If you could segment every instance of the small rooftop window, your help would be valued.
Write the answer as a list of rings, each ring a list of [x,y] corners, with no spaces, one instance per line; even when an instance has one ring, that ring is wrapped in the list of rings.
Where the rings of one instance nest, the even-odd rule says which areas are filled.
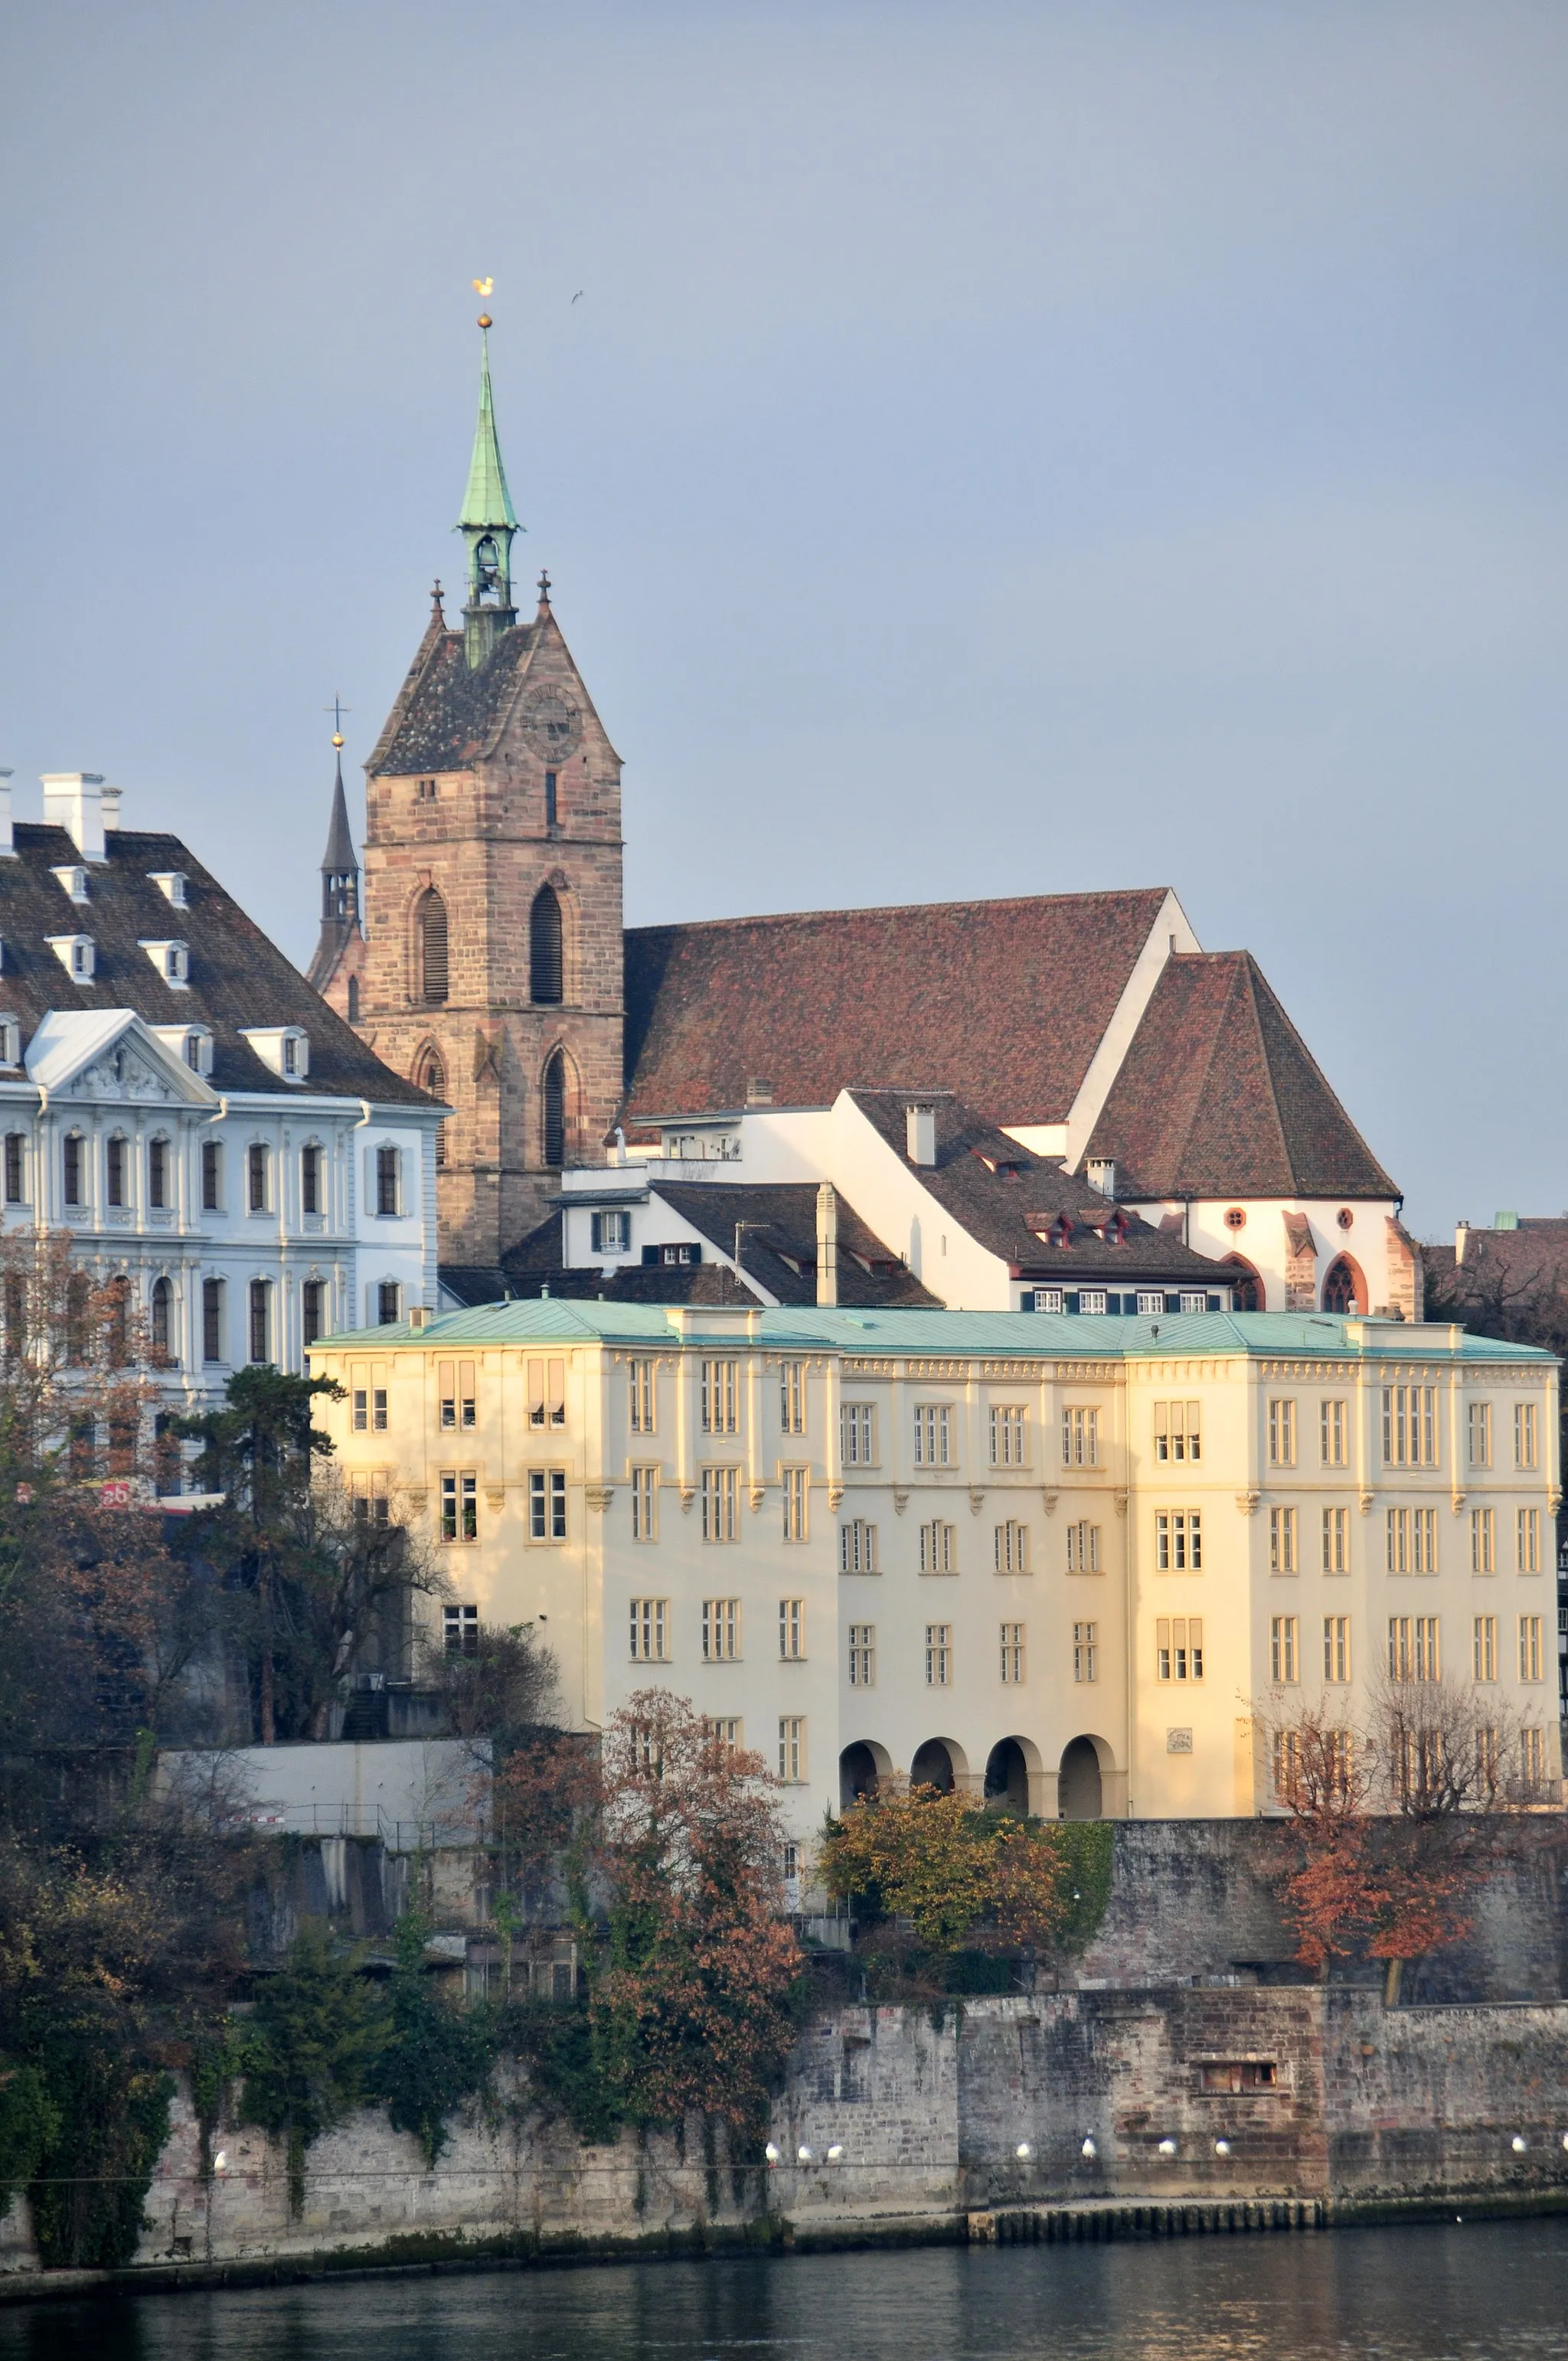
[[[95,972],[95,947],[93,939],[84,935],[60,935],[45,938],[46,945],[52,950],[65,970],[75,981],[82,983],[93,980]]]
[[[186,990],[189,985],[189,947],[182,939],[139,939],[139,945],[165,982],[174,989]]]
[[[188,877],[186,873],[171,871],[148,873],[152,882],[157,884],[168,902],[177,908],[189,907]]]
[[[85,867],[78,864],[62,864],[52,869],[51,873],[61,887],[74,903],[86,903],[89,898],[88,874]]]
[[[240,1028],[241,1038],[247,1041],[264,1064],[290,1084],[302,1083],[309,1074],[310,1054],[309,1036],[302,1027],[288,1027]]]
[[[0,1015],[0,1067],[16,1067],[21,1061],[21,1029],[19,1021],[14,1014]]]

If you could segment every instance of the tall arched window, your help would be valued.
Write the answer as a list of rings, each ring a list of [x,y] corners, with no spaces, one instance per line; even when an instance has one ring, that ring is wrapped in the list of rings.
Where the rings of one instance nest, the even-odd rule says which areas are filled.
[[[448,1000],[449,980],[448,929],[446,906],[440,894],[433,887],[425,894],[418,911],[418,932],[421,998],[426,1005],[443,1005]]]
[[[358,1025],[360,1015],[360,993],[358,977],[350,976],[347,981],[346,995],[347,1005],[347,1022],[352,1026]]]
[[[544,1071],[543,1084],[543,1163],[547,1168],[559,1168],[565,1162],[565,1111],[566,1082],[565,1059],[558,1049],[550,1059]]]
[[[1365,1284],[1355,1262],[1349,1257],[1340,1256],[1326,1272],[1323,1285],[1322,1308],[1327,1312],[1343,1314],[1365,1313],[1366,1306]]]
[[[443,1061],[433,1048],[427,1048],[418,1064],[415,1078],[417,1086],[437,1100],[444,1101],[446,1094],[446,1080]],[[435,1144],[435,1161],[438,1168],[446,1164],[446,1125],[444,1120],[437,1126]]]
[[[172,1298],[172,1285],[167,1276],[155,1279],[151,1294],[151,1344],[155,1360],[167,1365],[170,1359],[170,1341]]]
[[[533,900],[531,916],[531,996],[535,1004],[559,1004],[563,999],[563,931],[561,907],[554,891],[545,884]]]

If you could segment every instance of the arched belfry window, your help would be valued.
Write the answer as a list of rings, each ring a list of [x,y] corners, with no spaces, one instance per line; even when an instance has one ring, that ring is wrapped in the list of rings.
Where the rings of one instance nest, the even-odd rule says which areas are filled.
[[[560,1004],[563,999],[563,929],[561,906],[554,889],[545,884],[533,900],[531,916],[531,997],[535,1004]]]
[[[565,1161],[565,1115],[566,1083],[565,1063],[562,1051],[556,1050],[545,1067],[543,1082],[543,1161],[547,1168],[560,1168]]]
[[[441,895],[433,886],[419,904],[418,932],[420,996],[426,1005],[442,1005],[447,1001],[449,985],[448,924],[446,908]]]
[[[446,1077],[443,1061],[433,1047],[427,1047],[418,1063],[415,1075],[416,1085],[437,1100],[444,1100],[446,1096]],[[446,1165],[445,1123],[444,1119],[437,1127],[435,1145],[435,1161],[438,1168]]]

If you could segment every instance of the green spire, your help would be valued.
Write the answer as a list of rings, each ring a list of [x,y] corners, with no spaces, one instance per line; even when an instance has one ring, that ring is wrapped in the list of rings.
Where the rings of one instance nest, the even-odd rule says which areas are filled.
[[[466,489],[456,529],[464,534],[467,555],[467,598],[465,612],[465,647],[468,667],[477,669],[486,661],[499,636],[517,621],[510,592],[510,560],[512,537],[521,529],[510,497],[495,425],[488,346],[488,315],[481,313],[478,323],[481,330],[480,402]]]

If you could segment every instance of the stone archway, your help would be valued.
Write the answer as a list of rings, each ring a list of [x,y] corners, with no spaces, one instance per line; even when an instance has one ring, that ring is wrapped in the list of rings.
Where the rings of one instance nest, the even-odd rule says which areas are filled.
[[[883,1748],[872,1741],[857,1741],[846,1747],[839,1755],[839,1806],[844,1809],[860,1799],[874,1800],[892,1768],[891,1759]]]
[[[1007,1738],[993,1746],[987,1759],[984,1778],[984,1799],[989,1803],[1003,1804],[1023,1815],[1030,1810],[1030,1767],[1023,1746],[1017,1739]]]
[[[941,1793],[952,1793],[967,1786],[967,1766],[961,1750],[951,1741],[936,1738],[925,1741],[916,1752],[910,1766],[911,1784],[936,1786]]]
[[[1062,1753],[1058,1779],[1058,1816],[1069,1820],[1090,1820],[1103,1817],[1103,1784],[1099,1750],[1091,1738],[1080,1736],[1071,1741]]]

